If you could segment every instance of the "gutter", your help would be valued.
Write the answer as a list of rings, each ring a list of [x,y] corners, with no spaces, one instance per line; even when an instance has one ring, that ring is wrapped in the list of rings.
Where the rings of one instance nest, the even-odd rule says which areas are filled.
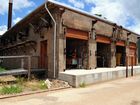
[[[47,4],[48,0],[46,0],[45,7],[46,10],[52,19],[54,23],[54,47],[53,45],[54,49],[54,53],[53,51],[54,60],[53,58],[54,62],[54,66],[53,70],[54,72],[53,77],[56,78],[56,67],[55,69],[56,61],[56,52],[55,54],[56,50],[56,30],[57,26],[56,28],[56,22],[54,18],[47,7]]]

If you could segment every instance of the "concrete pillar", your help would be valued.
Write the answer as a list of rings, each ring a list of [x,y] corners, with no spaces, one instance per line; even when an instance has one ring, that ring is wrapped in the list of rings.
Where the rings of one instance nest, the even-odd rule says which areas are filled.
[[[65,29],[66,27],[63,26],[63,21],[62,17],[63,11],[59,11],[58,13],[57,11],[57,46],[56,44],[57,48],[56,47],[57,51],[56,53],[57,57],[57,66],[56,70],[57,68],[57,75],[58,73],[57,77],[59,74],[59,72],[64,72],[64,71],[66,68],[66,44]]]
[[[54,53],[53,55],[54,51],[54,47],[52,46],[54,46],[53,39],[54,41],[53,31],[54,33],[53,29],[54,31],[53,27],[48,35],[48,41],[47,45],[48,49],[47,47],[48,57],[48,74],[47,74],[49,78],[53,78],[54,76]]]
[[[116,53],[115,55],[116,51],[116,44],[117,43],[113,42],[111,44],[111,56],[110,54],[111,58],[111,63],[110,67],[116,67]]]
[[[58,48],[58,68],[59,72],[63,72],[66,68],[66,62],[65,58],[66,54],[65,55],[66,47],[65,49],[66,41],[64,38],[59,38],[58,41],[58,45],[59,43]]]
[[[88,59],[88,69],[93,69],[97,67],[96,58],[96,54],[97,48],[96,41],[92,39],[89,39],[88,44],[89,45],[88,48],[89,52],[88,50],[89,54]]]

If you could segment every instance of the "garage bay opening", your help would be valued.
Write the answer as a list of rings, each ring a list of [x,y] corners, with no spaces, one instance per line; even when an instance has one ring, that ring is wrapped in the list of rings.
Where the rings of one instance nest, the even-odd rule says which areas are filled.
[[[88,41],[79,39],[71,38],[67,38],[66,43],[66,68],[69,69],[85,69],[87,68],[88,58],[88,51],[87,42]]]
[[[125,50],[126,50],[124,46],[116,46],[116,66],[125,66],[125,56],[126,58]]]
[[[97,43],[97,67],[110,67],[111,61],[111,45],[110,44],[102,43]]]

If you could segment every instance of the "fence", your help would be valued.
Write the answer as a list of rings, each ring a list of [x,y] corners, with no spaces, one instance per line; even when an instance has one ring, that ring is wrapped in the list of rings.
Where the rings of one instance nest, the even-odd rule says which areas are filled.
[[[20,56],[0,56],[0,66],[1,66],[7,69],[8,70],[22,68],[23,69],[27,69],[28,71],[28,79],[30,79],[31,73],[31,69],[34,68],[39,68],[39,56],[33,56],[24,55]]]

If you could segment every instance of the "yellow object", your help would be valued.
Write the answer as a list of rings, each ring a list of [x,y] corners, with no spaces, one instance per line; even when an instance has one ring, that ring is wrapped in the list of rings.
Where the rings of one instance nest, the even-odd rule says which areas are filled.
[[[116,63],[118,67],[121,63],[121,59],[122,55],[121,53],[117,53],[116,56]]]

